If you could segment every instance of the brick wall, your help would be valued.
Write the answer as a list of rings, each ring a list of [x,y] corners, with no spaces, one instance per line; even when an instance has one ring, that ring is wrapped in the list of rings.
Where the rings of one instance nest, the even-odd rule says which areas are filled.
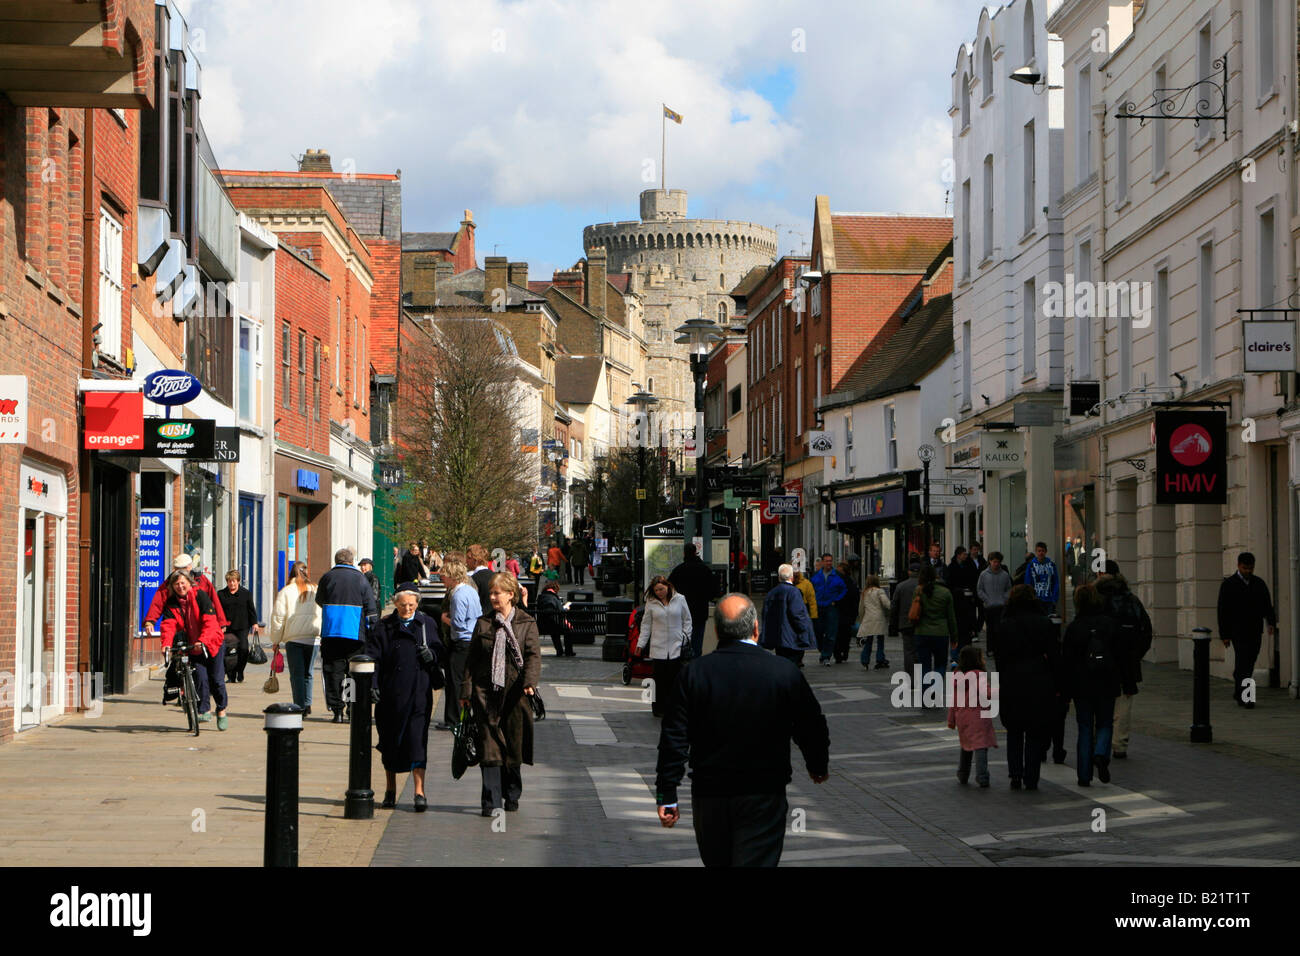
[[[329,277],[292,251],[282,246],[276,250],[276,314],[272,331],[274,336],[273,365],[275,435],[291,444],[325,455],[329,454],[329,413],[332,390],[330,386],[331,365],[323,369],[318,396],[308,395],[308,416],[304,417],[300,411],[297,353],[300,331],[305,332],[309,344],[307,376],[309,390],[315,391],[310,347],[314,340],[320,340],[323,346],[330,342],[334,300]],[[283,328],[286,321],[290,327],[290,405],[285,408],[283,394]],[[314,421],[312,398],[319,398],[320,421]]]

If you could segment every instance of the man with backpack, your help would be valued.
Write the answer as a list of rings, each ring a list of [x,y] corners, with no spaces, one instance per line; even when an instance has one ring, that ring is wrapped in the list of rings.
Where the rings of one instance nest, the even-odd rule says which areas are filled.
[[[1096,587],[1104,602],[1103,613],[1112,618],[1118,629],[1122,646],[1130,647],[1133,658],[1134,692],[1142,680],[1141,661],[1152,645],[1153,631],[1151,620],[1141,601],[1130,589],[1116,561],[1106,560],[1104,573],[1098,576]],[[1116,698],[1112,742],[1112,756],[1118,759],[1126,759],[1129,742],[1133,696],[1123,694]]]

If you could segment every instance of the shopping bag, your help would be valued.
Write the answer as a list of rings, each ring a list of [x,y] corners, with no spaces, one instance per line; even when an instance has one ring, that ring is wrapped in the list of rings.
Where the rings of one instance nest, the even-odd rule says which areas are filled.
[[[453,731],[455,739],[452,757],[452,773],[454,779],[460,779],[468,767],[477,765],[482,757],[479,751],[479,732],[476,720],[462,709],[459,722]]]
[[[271,661],[270,669],[273,675],[283,672],[284,668],[284,662],[283,653],[277,649]]]

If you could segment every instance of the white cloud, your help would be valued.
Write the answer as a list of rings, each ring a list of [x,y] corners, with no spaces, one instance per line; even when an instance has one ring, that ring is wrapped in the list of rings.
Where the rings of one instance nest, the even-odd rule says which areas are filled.
[[[814,195],[828,192],[834,209],[874,209],[935,214],[943,212],[942,162],[950,152],[949,75],[959,42],[974,32],[980,5],[966,0],[920,0],[906,4],[818,3],[664,0],[649,9],[632,3],[541,0],[424,3],[413,0],[221,0],[194,0],[188,21],[206,30],[204,118],[219,158],[227,167],[284,168],[309,146],[353,159],[360,171],[403,171],[406,228],[452,228],[467,205],[486,223],[492,208],[547,203],[611,209],[612,218],[634,217],[637,192],[658,183],[661,102],[685,115],[683,126],[668,123],[667,185],[690,189],[693,215],[745,218],[808,232]],[[795,91],[781,114],[747,82],[782,70],[794,71]],[[580,235],[549,238],[537,256],[569,261],[580,252]],[[804,30],[806,53],[790,49],[793,30]],[[653,161],[654,183],[641,179],[646,159]],[[782,235],[783,249],[799,238]]]

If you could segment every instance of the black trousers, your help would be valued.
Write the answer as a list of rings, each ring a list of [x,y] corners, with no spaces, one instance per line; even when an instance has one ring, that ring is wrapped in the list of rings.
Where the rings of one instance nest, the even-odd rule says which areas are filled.
[[[1242,694],[1244,681],[1251,677],[1262,645],[1262,634],[1257,634],[1250,638],[1234,638],[1231,645],[1235,652],[1235,660],[1233,673],[1234,683],[1234,699],[1240,701]]]
[[[551,639],[556,651],[557,656],[574,656],[571,632],[566,628],[561,627],[561,630],[551,635]]]
[[[1006,724],[1007,736],[1007,761],[1010,778],[1021,777],[1026,785],[1036,786],[1039,780],[1042,757],[1046,748],[1042,726],[1036,723],[1022,723],[1017,721]]]
[[[996,606],[988,606],[983,608],[983,615],[987,630],[986,639],[986,649],[988,653],[996,656],[997,650],[997,630],[1003,614],[1004,606],[998,605]]]
[[[693,794],[691,802],[694,830],[702,861],[706,867],[724,866],[773,867],[778,865],[782,851],[788,808],[786,796],[783,791],[778,793],[755,794],[731,797],[703,797]]]
[[[802,667],[803,663],[804,651],[781,647],[777,647],[775,650],[776,655],[790,660],[797,666]]]
[[[470,641],[451,640],[449,644],[447,658],[444,668],[446,679],[444,691],[444,722],[452,726],[459,722],[459,700],[462,678],[469,653]]]
[[[1041,762],[1045,763],[1048,758],[1049,744],[1052,752],[1052,756],[1055,761],[1063,760],[1067,751],[1064,745],[1065,735],[1065,724],[1070,708],[1070,698],[1062,696],[1056,703],[1048,721],[1048,725],[1044,730],[1040,746]]]
[[[652,713],[656,716],[662,716],[669,700],[683,662],[680,657],[673,659],[652,659],[652,677],[654,682],[652,700]]]
[[[501,765],[490,767],[480,765],[482,779],[481,800],[482,809],[487,810],[501,808],[504,802],[518,802],[522,792],[522,779],[520,766]]]
[[[343,683],[348,674],[348,658],[354,654],[359,652],[362,646],[359,641],[345,638],[321,637],[321,647],[322,673],[327,707],[332,711],[342,711],[345,705],[342,694]]]
[[[233,644],[235,652],[235,661],[233,665],[227,663],[227,681],[242,681],[249,654],[249,645],[248,636],[251,629],[246,629],[242,631],[226,631],[226,649],[229,650]]]

